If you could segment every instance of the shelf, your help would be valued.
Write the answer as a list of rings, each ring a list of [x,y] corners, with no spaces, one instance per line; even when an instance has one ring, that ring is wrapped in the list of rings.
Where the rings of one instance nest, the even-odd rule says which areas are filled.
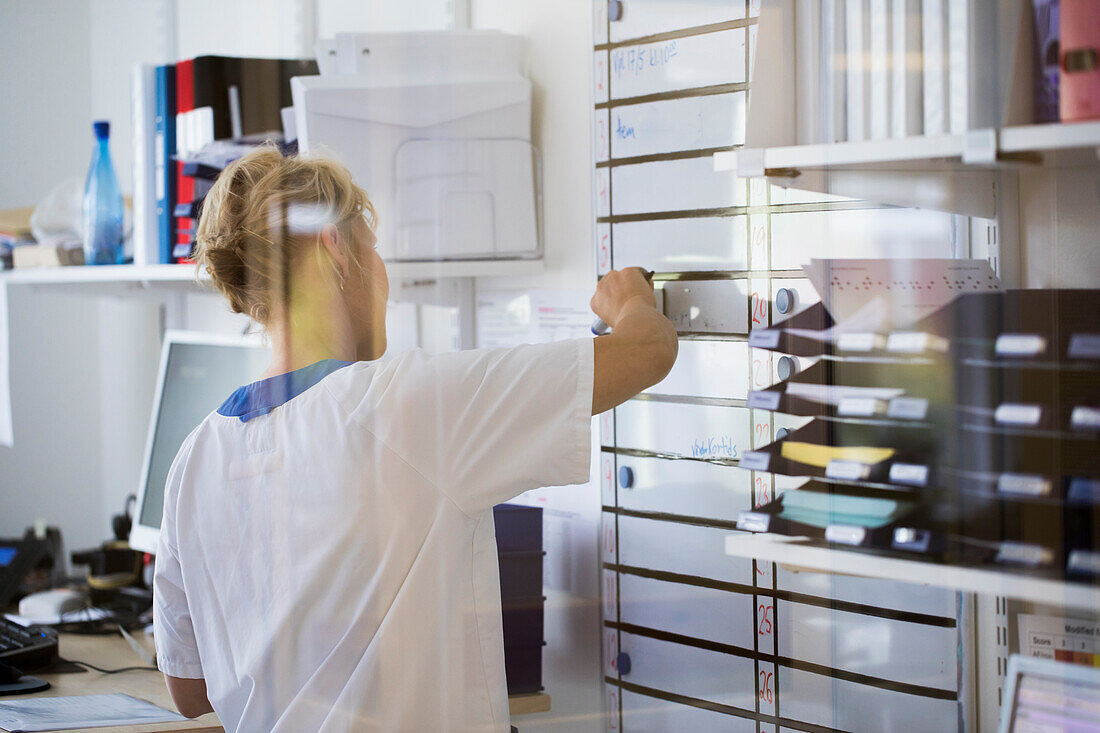
[[[39,268],[5,271],[0,274],[0,282],[9,285],[25,285],[66,289],[77,292],[116,293],[123,294],[134,290],[158,288],[192,288],[198,290],[210,290],[208,275],[198,273],[194,265],[119,265],[115,266],[83,266]],[[540,260],[461,261],[445,262],[387,263],[387,272],[390,280],[430,280],[442,278],[482,277],[531,275],[542,271],[544,262]]]
[[[1100,608],[1100,586],[1061,582],[1011,572],[963,567],[874,555],[868,552],[829,548],[811,544],[806,539],[767,534],[739,534],[726,536],[725,553],[730,556],[761,559],[808,570],[906,582],[967,592],[1005,596],[1033,602],[1089,609]]]
[[[751,148],[714,154],[715,170],[735,170],[744,177],[796,178],[808,172],[871,171],[911,172],[916,171],[960,172],[1011,166],[1017,169],[1033,169],[1047,167],[1081,167],[1100,166],[1100,121],[1031,125],[972,131],[966,134],[942,135],[764,148]]]

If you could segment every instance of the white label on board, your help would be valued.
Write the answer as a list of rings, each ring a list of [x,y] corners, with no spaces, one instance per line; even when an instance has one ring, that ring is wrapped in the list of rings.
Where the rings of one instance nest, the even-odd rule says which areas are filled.
[[[737,525],[737,529],[752,532],[767,532],[769,528],[772,515],[767,513],[759,512],[741,511],[738,516]]]
[[[753,347],[769,349],[778,347],[781,331],[778,329],[753,329],[749,335],[749,345]]]
[[[867,352],[873,350],[881,341],[880,337],[876,334],[872,333],[845,333],[840,335],[837,341],[837,346],[840,351],[860,352]]]
[[[1048,549],[1038,545],[1007,541],[1000,544],[996,557],[996,562],[1004,562],[1035,566],[1047,564],[1053,561],[1053,553]]]
[[[1031,496],[1045,496],[1051,494],[1051,484],[1049,480],[1041,475],[1029,474],[1003,473],[998,477],[997,488],[999,493],[1014,495]]]
[[[840,416],[855,417],[867,417],[872,416],[881,411],[882,402],[876,398],[866,397],[846,397],[841,399],[836,410]]]
[[[1100,358],[1100,334],[1073,334],[1070,339],[1067,354],[1069,358],[1088,358],[1093,359]]]
[[[840,480],[862,480],[866,479],[870,472],[870,467],[863,463],[855,461],[834,459],[828,462],[825,471],[825,477]]]
[[[1001,334],[995,342],[995,354],[1003,356],[1032,356],[1042,354],[1046,349],[1046,340],[1041,336],[1033,334]]]
[[[928,400],[923,398],[898,397],[891,400],[887,412],[888,417],[899,419],[922,420],[926,417],[928,409]]]
[[[1086,573],[1092,575],[1100,575],[1100,553],[1091,551],[1079,550],[1074,550],[1070,552],[1067,562],[1067,567],[1070,571],[1080,573]]]
[[[753,470],[767,470],[770,463],[771,453],[760,451],[746,451],[742,456],[739,464],[739,468]]]
[[[895,463],[890,466],[889,479],[891,483],[919,486],[923,486],[927,485],[929,469],[926,465],[902,463]]]
[[[1081,406],[1077,406],[1072,409],[1070,423],[1072,428],[1077,429],[1100,429],[1100,408]]]
[[[826,541],[830,542],[857,546],[862,544],[866,538],[866,529],[862,527],[851,525],[836,524],[827,526],[825,532],[825,537]]]
[[[757,390],[749,393],[748,402],[748,407],[752,408],[768,410],[774,410],[778,409],[781,394],[777,392],[763,391]]]
[[[995,411],[995,423],[1005,425],[1013,425],[1034,426],[1038,424],[1042,416],[1042,406],[1034,404],[1004,403],[997,407]]]

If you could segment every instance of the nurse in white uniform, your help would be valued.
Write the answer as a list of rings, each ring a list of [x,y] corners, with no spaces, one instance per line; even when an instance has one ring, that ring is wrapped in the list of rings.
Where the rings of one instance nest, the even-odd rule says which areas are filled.
[[[264,379],[237,390],[186,439],[169,473],[154,583],[154,618],[158,663],[178,708],[190,717],[214,710],[227,731],[505,731],[509,730],[493,507],[531,488],[587,482],[590,468],[590,419],[661,380],[674,363],[678,345],[673,325],[656,310],[651,286],[637,268],[607,274],[598,285],[591,307],[614,331],[598,338],[431,356],[416,350],[383,363],[388,280],[374,245],[374,208],[343,167],[325,160],[285,157],[266,147],[229,166],[207,196],[197,234],[199,262],[234,309],[266,327],[274,357]]]

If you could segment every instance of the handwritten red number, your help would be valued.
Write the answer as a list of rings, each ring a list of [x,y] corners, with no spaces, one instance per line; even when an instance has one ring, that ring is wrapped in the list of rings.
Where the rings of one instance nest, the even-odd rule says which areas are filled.
[[[761,670],[759,674],[760,678],[760,690],[759,694],[761,702],[773,703],[773,695],[771,687],[773,673]]]
[[[761,603],[758,607],[759,624],[758,629],[758,634],[762,636],[766,636],[771,634],[773,629],[772,615],[773,611],[773,605]]]
[[[755,478],[756,498],[758,507],[771,502],[769,486],[769,483],[763,476],[758,476]]]

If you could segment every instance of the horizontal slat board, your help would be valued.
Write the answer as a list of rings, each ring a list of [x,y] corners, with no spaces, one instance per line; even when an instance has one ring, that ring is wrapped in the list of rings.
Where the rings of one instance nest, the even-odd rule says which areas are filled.
[[[641,695],[623,689],[622,693],[622,732],[627,733],[682,733],[687,730],[693,733],[757,733],[755,721],[654,697]]]
[[[958,730],[958,704],[954,701],[937,699],[886,690],[871,686],[832,678],[815,673],[779,667],[777,692],[780,700],[782,717],[816,725],[847,731],[880,731],[892,733],[922,733]]]
[[[620,565],[677,574],[692,575],[724,582],[745,584],[753,582],[751,561],[727,557],[724,552],[724,539],[730,530],[696,526],[675,522],[625,516],[618,516],[619,538],[618,556]]]
[[[748,344],[742,341],[723,341],[696,340],[681,342],[676,361],[670,373],[658,384],[648,389],[645,393],[706,398],[746,399],[749,373]]]
[[[619,507],[632,511],[677,514],[736,522],[739,511],[750,509],[751,472],[737,468],[692,461],[679,461],[656,458],[621,455],[617,458],[618,473],[617,478]],[[624,477],[630,483],[629,487],[623,483]]]
[[[618,447],[699,459],[716,459],[739,460],[742,452],[749,447],[750,431],[748,408],[743,408],[631,400],[616,408],[616,438]]]
[[[777,615],[779,627],[777,635],[779,655],[882,679],[952,691],[957,690],[957,672],[955,667],[958,639],[956,629],[837,610],[819,606],[780,601]]]
[[[633,0],[629,0],[629,6],[625,7],[620,20],[611,22],[609,37],[612,42],[620,42],[682,29],[708,25],[743,18],[746,10],[744,0]],[[607,5],[605,0],[596,0],[601,4]]]
[[[623,677],[623,681],[738,708],[752,710],[754,703],[754,682],[755,672],[753,660],[630,634],[622,633],[620,639],[620,651],[629,654],[631,661],[631,672]]]
[[[611,181],[614,192],[611,208],[612,214],[617,216],[658,212],[667,212],[747,206],[747,182],[726,171],[715,171],[709,156],[679,160],[657,161],[616,167],[611,170]]]
[[[638,97],[684,89],[734,83],[744,83],[746,79],[745,28],[736,28],[717,32],[615,48],[610,51],[611,99]]]
[[[752,628],[740,621],[753,615],[753,596],[726,591],[658,580],[627,574],[620,574],[621,622],[647,628],[749,649],[753,646]]]
[[[662,273],[720,271],[743,271],[748,269],[747,216],[687,218],[618,223],[611,226],[614,237],[614,264],[616,268],[636,266]],[[685,252],[681,245],[691,242],[690,250]]]
[[[725,94],[691,97],[620,106],[611,109],[611,150],[613,158],[622,158],[741,145],[744,141],[745,91]]]

